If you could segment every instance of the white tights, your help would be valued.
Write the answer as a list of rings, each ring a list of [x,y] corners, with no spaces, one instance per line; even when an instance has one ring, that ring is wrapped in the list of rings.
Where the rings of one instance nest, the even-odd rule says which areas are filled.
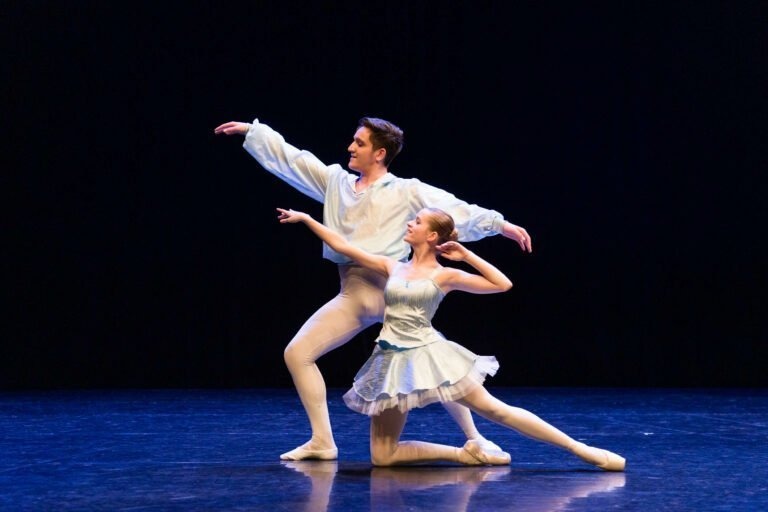
[[[415,441],[400,441],[400,437],[407,418],[407,412],[401,412],[396,408],[386,410],[379,415],[371,417],[371,436],[370,443],[372,464],[379,466],[443,461],[467,463],[467,456],[463,449],[439,444]],[[483,386],[480,386],[458,401],[484,418],[512,429],[528,437],[554,445],[570,451],[579,443],[561,431],[527,410],[511,406],[492,396]]]
[[[326,399],[326,386],[316,363],[321,356],[346,343],[360,332],[383,319],[384,304],[383,291],[386,279],[383,275],[357,266],[339,266],[341,285],[340,293],[314,313],[303,325],[285,349],[284,358],[310,423],[312,437],[305,447],[317,450],[335,448]],[[469,409],[457,403],[445,403],[445,407],[469,439],[480,438]]]

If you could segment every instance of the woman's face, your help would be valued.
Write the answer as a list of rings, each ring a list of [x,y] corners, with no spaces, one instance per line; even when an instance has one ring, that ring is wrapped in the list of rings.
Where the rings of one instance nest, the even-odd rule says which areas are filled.
[[[411,245],[426,242],[428,235],[433,232],[428,223],[429,213],[425,210],[420,210],[414,219],[410,220],[407,224],[406,234],[404,240]]]

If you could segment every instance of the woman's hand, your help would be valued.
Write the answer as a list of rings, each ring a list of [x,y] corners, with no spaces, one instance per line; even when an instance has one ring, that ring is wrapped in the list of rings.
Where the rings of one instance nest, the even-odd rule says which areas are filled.
[[[289,209],[275,208],[279,213],[278,219],[280,223],[292,223],[303,222],[308,216],[307,214],[302,212],[296,211]]]
[[[471,252],[458,242],[450,241],[435,247],[438,252],[438,255],[452,261],[463,261]]]

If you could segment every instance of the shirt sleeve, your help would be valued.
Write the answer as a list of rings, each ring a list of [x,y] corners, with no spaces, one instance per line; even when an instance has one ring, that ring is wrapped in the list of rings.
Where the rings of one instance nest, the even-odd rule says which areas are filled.
[[[309,151],[299,149],[286,142],[280,134],[267,125],[260,123],[256,118],[249,127],[242,147],[265,169],[290,185],[300,192],[320,202],[324,202],[327,188],[332,170]]]
[[[413,205],[415,210],[427,207],[434,207],[442,209],[453,217],[459,236],[459,240],[464,242],[475,241],[490,236],[502,234],[505,221],[501,213],[472,204],[467,203],[449,192],[422,182],[417,179],[410,179],[414,183],[411,188]]]

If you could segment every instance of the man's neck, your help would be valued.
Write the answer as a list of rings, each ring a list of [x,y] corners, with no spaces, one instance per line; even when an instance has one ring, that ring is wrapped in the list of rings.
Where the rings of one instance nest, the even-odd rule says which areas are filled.
[[[358,191],[366,188],[374,183],[379,179],[384,176],[388,173],[388,169],[386,167],[380,166],[362,172],[361,171],[356,184]]]

